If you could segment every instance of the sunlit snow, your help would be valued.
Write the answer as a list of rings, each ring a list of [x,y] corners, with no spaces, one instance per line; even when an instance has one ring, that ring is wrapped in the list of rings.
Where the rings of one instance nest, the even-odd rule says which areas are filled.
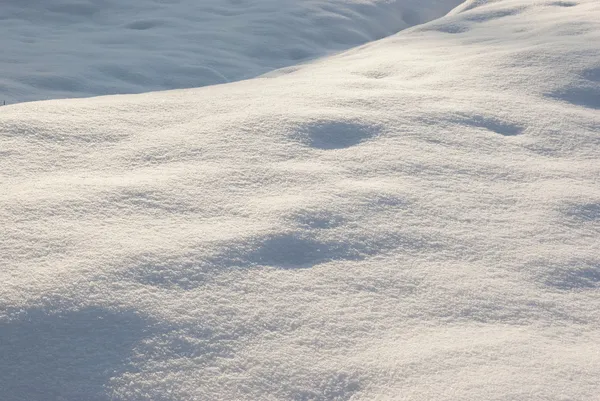
[[[597,400],[600,386],[600,1],[479,0],[466,2],[446,16],[358,48],[238,83],[164,92],[18,104],[0,108],[0,397],[2,401],[275,400]]]

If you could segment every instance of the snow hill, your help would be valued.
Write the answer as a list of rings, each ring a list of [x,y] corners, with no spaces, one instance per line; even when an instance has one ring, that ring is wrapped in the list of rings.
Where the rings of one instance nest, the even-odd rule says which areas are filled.
[[[461,0],[259,0],[2,0],[0,7],[0,72],[0,95],[10,103],[54,98],[77,97],[193,87],[227,82],[256,76],[271,70],[348,48],[392,34],[407,27],[440,17],[462,2]]]
[[[600,4],[597,0],[470,0],[444,17],[343,53],[251,80],[203,88],[142,94],[27,103],[0,107],[0,397],[3,401],[276,400],[597,400],[600,387]]]

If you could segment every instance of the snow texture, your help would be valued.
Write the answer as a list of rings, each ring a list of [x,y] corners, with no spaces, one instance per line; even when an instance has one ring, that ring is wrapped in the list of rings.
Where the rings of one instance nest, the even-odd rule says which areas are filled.
[[[250,80],[202,88],[133,95],[26,103],[0,108],[0,341],[0,397],[3,401],[346,400],[598,400],[600,381],[600,2],[596,1],[470,0],[446,16],[349,51]]]
[[[459,4],[460,0],[307,0],[3,0],[0,4],[0,72],[0,99],[13,103],[24,101],[76,97],[194,87],[233,81],[256,76],[274,69],[297,64],[302,61],[339,51],[395,33],[407,27],[440,17]]]

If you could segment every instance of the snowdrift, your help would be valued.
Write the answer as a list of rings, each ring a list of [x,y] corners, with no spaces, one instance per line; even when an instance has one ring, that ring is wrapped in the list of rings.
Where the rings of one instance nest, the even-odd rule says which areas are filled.
[[[447,16],[374,43],[314,62],[246,81],[202,88],[143,94],[28,103],[0,108],[0,380],[0,398],[5,401],[103,400],[594,400],[600,392],[600,185],[600,3],[594,0],[554,1],[472,1]]]

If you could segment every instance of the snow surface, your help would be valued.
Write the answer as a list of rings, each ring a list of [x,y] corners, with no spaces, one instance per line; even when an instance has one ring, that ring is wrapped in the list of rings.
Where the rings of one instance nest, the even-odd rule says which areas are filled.
[[[0,5],[0,72],[0,99],[13,103],[24,101],[183,88],[228,82],[251,77],[305,60],[342,50],[395,33],[407,27],[440,17],[459,4],[460,0],[180,0],[1,0]]]
[[[204,88],[145,94],[27,103],[0,108],[0,369],[0,399],[5,401],[102,400],[599,400],[600,386],[600,4],[597,0],[560,1],[480,0],[468,2],[445,17],[341,54],[251,80]]]

